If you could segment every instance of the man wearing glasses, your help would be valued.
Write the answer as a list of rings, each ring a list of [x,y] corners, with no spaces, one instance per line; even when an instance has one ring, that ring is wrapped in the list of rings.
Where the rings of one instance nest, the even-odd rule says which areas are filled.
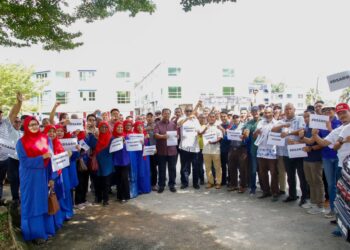
[[[192,106],[188,105],[185,109],[185,117],[179,119],[177,124],[180,129],[181,137],[180,145],[179,147],[182,151],[182,157],[183,157],[180,171],[181,175],[181,189],[187,188],[189,184],[189,176],[191,173],[191,163],[193,167],[193,187],[198,190],[199,186],[198,182],[199,178],[199,172],[198,155],[200,151],[198,140],[198,135],[201,129],[200,123],[196,117],[193,113]]]
[[[13,125],[16,120],[16,118],[21,108],[23,100],[23,97],[21,93],[17,93],[17,102],[12,108],[10,112],[8,117],[4,119],[2,110],[0,110],[0,138],[11,143],[15,145],[18,139],[18,132],[17,135]],[[0,153],[0,203],[3,203],[2,197],[3,193],[3,184],[6,174],[8,168],[9,160],[9,155],[4,153]],[[18,191],[16,195],[12,191],[13,200],[19,201]],[[11,192],[12,190],[12,184],[11,186]],[[14,155],[10,157],[15,157]],[[20,128],[20,123],[19,126]]]

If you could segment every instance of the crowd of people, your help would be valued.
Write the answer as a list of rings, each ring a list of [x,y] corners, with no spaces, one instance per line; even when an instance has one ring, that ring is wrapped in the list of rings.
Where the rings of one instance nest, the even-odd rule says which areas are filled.
[[[258,199],[270,198],[273,203],[283,198],[283,202],[291,203],[299,199],[299,205],[311,215],[322,214],[336,225],[334,204],[336,197],[337,183],[346,157],[350,154],[350,137],[341,138],[341,134],[350,124],[350,109],[347,103],[341,103],[335,106],[325,104],[320,100],[298,115],[292,102],[282,107],[275,105],[262,105],[243,108],[238,112],[205,108],[200,100],[194,107],[190,104],[183,109],[176,108],[173,115],[169,108],[135,117],[129,116],[124,118],[117,108],[102,113],[98,110],[84,119],[85,129],[67,133],[66,126],[70,123],[70,119],[78,119],[76,114],[59,113],[58,124],[54,123],[59,103],[54,106],[49,118],[43,119],[40,123],[34,116],[18,117],[23,99],[18,93],[16,103],[7,118],[3,118],[1,111],[0,130],[0,138],[16,143],[16,155],[0,154],[0,199],[2,195],[2,185],[7,171],[13,202],[21,205],[21,227],[24,240],[46,240],[62,227],[65,221],[71,219],[74,214],[74,209],[82,209],[92,204],[86,199],[89,188],[94,192],[95,199],[93,203],[108,206],[113,186],[116,186],[117,194],[115,198],[121,203],[125,203],[131,198],[154,191],[160,194],[168,187],[170,192],[176,193],[176,167],[180,162],[180,189],[194,188],[217,189],[225,188],[230,192],[246,193],[256,196],[258,182],[262,192]],[[76,150],[68,150],[71,165],[58,171],[53,171],[51,157],[66,151],[60,142],[64,138],[75,138],[86,143],[89,149],[76,145]],[[327,129],[321,130],[309,127],[311,114],[328,115]],[[302,150],[307,153],[306,157],[290,157],[287,146],[297,144],[305,144]],[[48,198],[49,193],[55,193],[59,204],[59,208],[54,214],[49,213]],[[285,141],[284,145],[277,146],[268,142],[269,133],[277,133]],[[123,142],[121,149],[110,152],[111,143],[117,138],[121,138]],[[142,146],[140,150],[128,150],[127,144],[136,138]],[[153,145],[157,147],[153,155],[144,155],[143,148]],[[297,195],[297,174],[302,196]]]

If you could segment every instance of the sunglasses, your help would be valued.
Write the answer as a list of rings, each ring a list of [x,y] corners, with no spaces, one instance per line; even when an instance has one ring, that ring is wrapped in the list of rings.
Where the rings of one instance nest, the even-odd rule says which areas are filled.
[[[192,112],[192,110],[187,110],[184,112]]]

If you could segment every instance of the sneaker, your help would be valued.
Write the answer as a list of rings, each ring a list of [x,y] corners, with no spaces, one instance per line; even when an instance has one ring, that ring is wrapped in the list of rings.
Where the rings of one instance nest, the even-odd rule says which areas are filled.
[[[307,209],[311,209],[315,207],[316,206],[308,201],[300,207],[303,207],[301,208]]]
[[[163,193],[164,189],[164,187],[159,187],[157,192],[159,193]]]
[[[318,214],[326,212],[324,211],[326,210],[322,207],[319,207],[317,206],[307,211],[308,214],[314,215]]]
[[[175,187],[171,187],[169,188],[170,192],[176,193],[175,192],[177,191]]]
[[[326,214],[323,216],[326,218],[331,219],[335,217],[335,212],[331,210],[332,211],[330,211]]]
[[[186,185],[182,184],[180,188],[181,189],[185,189],[189,186],[187,185]]]

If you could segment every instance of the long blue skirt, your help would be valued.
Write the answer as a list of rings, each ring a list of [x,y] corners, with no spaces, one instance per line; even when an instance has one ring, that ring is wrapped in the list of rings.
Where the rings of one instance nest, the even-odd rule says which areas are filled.
[[[134,198],[138,196],[139,193],[138,188],[138,161],[137,152],[129,152],[130,162],[130,175],[129,173],[130,179],[130,198]]]
[[[150,166],[150,161],[149,156],[145,157],[142,156],[142,152],[141,151],[138,155],[138,165],[137,163],[138,169],[138,188],[139,194],[150,193],[151,191],[151,185]]]
[[[23,237],[25,241],[29,241],[38,239],[42,239],[46,240],[48,239],[48,235],[47,230],[48,232],[47,216],[45,215],[40,215],[38,216],[32,217],[27,219],[21,218],[21,229]]]

